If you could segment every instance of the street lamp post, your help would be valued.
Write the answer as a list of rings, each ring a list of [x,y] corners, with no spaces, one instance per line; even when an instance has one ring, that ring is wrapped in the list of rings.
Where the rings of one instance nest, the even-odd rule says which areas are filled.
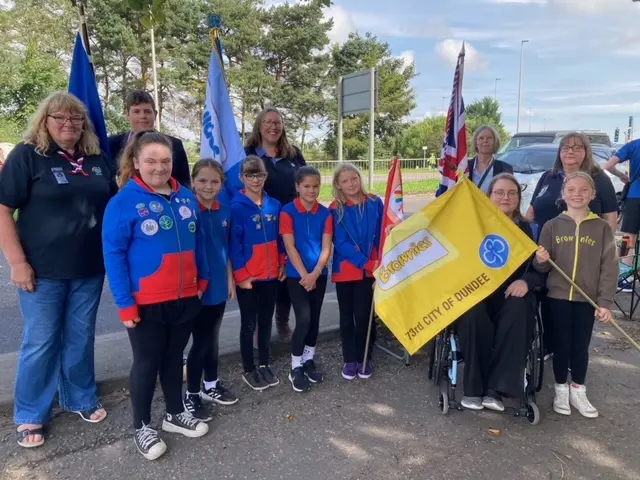
[[[502,80],[501,79],[496,77],[495,79],[494,96],[494,101],[497,101],[497,91],[498,81]]]
[[[426,153],[428,149],[427,145],[422,147],[423,153],[423,168],[427,167],[426,166]]]
[[[529,132],[531,132],[531,128],[532,114],[532,110],[531,106],[528,110],[529,120]]]
[[[529,40],[522,40],[521,43],[520,69],[519,78],[518,100],[517,105],[517,112],[516,133],[520,132],[519,131],[520,123],[521,99],[523,78],[523,54],[524,44],[529,42]]]

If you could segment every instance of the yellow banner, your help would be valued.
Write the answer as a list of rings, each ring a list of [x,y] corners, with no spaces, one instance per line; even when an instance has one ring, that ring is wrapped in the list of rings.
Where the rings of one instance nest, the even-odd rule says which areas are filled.
[[[380,267],[375,272],[376,281],[374,297],[376,312],[409,353],[413,354],[461,315],[495,291],[521,265],[536,251],[537,246],[470,181],[464,177],[458,184],[392,230],[386,240]]]

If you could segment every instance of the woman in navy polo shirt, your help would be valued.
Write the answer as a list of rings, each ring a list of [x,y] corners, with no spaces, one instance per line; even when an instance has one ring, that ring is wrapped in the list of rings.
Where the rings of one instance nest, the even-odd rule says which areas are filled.
[[[472,149],[477,155],[469,161],[469,177],[474,184],[484,192],[488,193],[488,187],[494,177],[502,173],[513,173],[513,167],[508,163],[495,159],[495,155],[500,148],[500,140],[497,132],[492,126],[484,125],[478,128],[474,133],[472,141]]]
[[[589,206],[590,210],[607,221],[615,233],[617,226],[617,220],[618,204],[614,188],[610,179],[594,160],[591,145],[587,136],[579,133],[573,132],[564,136],[560,143],[556,160],[552,169],[543,173],[533,193],[531,203],[526,216],[537,224],[539,232],[545,223],[559,215],[565,208],[561,200],[561,192],[564,175],[582,170],[590,174],[594,180],[596,187],[596,196]]]
[[[262,158],[267,169],[268,174],[264,189],[268,196],[279,201],[282,206],[292,202],[297,196],[295,178],[298,168],[307,165],[300,150],[291,144],[287,138],[283,116],[278,110],[269,106],[257,115],[251,135],[246,142],[245,151],[247,155],[255,155]],[[291,302],[286,281],[282,281],[279,286],[276,307],[276,329],[282,341],[290,342],[292,333],[289,324],[289,318],[291,307]]]
[[[56,392],[62,409],[77,413],[87,422],[98,423],[108,415],[98,401],[94,370],[94,345],[96,317],[104,279],[101,233],[104,211],[109,200],[118,190],[106,156],[101,152],[98,139],[82,102],[65,91],[50,96],[41,103],[25,135],[25,141],[14,148],[8,157],[0,176],[0,245],[10,265],[12,282],[19,288],[19,302],[25,325],[18,366],[15,392],[14,421],[18,425],[17,439],[20,446],[30,448],[44,444],[43,426],[50,420]],[[13,214],[18,209],[18,220],[14,223]]]

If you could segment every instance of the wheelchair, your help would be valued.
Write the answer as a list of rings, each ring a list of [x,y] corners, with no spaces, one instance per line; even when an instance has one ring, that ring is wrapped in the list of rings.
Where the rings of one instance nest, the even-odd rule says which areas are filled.
[[[430,356],[428,370],[428,377],[439,390],[439,407],[443,415],[447,414],[451,408],[462,412],[463,408],[456,398],[456,393],[459,365],[463,361],[462,354],[458,346],[458,340],[453,326],[449,326],[438,334],[430,343]],[[525,417],[531,425],[537,425],[540,420],[540,414],[536,401],[536,395],[542,389],[544,369],[543,330],[540,302],[537,302],[535,315],[534,334],[527,355],[524,373],[524,389],[520,402],[520,406],[516,408],[505,406],[505,413],[511,413],[516,417]]]

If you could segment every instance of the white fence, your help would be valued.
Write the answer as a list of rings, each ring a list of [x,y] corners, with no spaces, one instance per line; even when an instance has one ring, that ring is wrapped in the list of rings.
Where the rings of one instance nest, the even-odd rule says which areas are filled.
[[[433,160],[419,158],[421,159],[401,159],[401,163],[403,182],[417,182],[440,179],[440,175]],[[331,183],[334,170],[339,162],[335,160],[327,160],[325,161],[307,161],[307,165],[316,168],[321,172],[323,185]],[[382,183],[386,184],[387,178],[391,163],[391,159],[379,159],[374,161],[374,184]],[[344,160],[355,165],[360,169],[365,183],[368,182],[369,168],[369,160]]]

